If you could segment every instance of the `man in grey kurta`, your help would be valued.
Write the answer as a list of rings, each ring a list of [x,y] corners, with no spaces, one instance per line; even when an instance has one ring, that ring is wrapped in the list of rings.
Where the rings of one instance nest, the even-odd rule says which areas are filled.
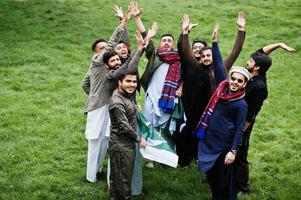
[[[120,36],[123,29],[118,27],[113,34],[110,41],[109,41],[108,45],[102,53],[92,58],[92,63],[90,69],[90,88],[87,105],[86,104],[85,112],[87,115],[87,121],[85,133],[85,136],[88,141],[87,169],[86,177],[87,181],[92,182],[96,182],[96,174],[100,168],[102,170],[103,161],[106,153],[107,145],[107,136],[109,136],[110,121],[108,115],[108,109],[106,105],[110,97],[110,96],[105,89],[105,85],[103,81],[105,77],[108,72],[106,65],[102,59],[104,54],[109,51],[112,50],[114,45]]]
[[[109,103],[109,107],[111,123],[111,132],[108,151],[110,159],[111,170],[110,179],[110,200],[131,199],[131,182],[133,173],[135,156],[136,152],[135,147],[135,143],[138,143],[141,147],[145,148],[146,144],[145,140],[139,137],[136,133],[137,126],[136,117],[136,107],[132,96],[137,86],[137,75],[136,71],[128,71],[118,79],[118,88],[114,91]]]
[[[96,182],[96,174],[98,170],[102,168],[103,161],[106,153],[108,142],[108,138],[110,131],[110,120],[107,105],[113,91],[117,86],[117,82],[116,80],[121,72],[126,68],[131,67],[136,67],[137,69],[139,58],[142,50],[136,52],[136,54],[132,57],[121,67],[121,62],[119,56],[113,51],[115,44],[119,41],[123,34],[128,18],[126,17],[121,22],[118,28],[116,29],[111,38],[103,53],[93,57],[91,66],[90,67],[90,91],[87,104],[85,111],[87,114],[87,122],[85,135],[88,140],[87,172],[87,176],[86,179],[90,182]]]

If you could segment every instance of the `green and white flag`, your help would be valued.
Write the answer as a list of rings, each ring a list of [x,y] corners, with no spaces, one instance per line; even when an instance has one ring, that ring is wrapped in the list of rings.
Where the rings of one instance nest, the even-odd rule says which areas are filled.
[[[140,151],[143,157],[147,159],[151,160],[168,165],[172,167],[177,167],[178,159],[178,157],[175,152],[169,145],[167,142],[157,130],[153,127],[149,121],[147,121],[143,114],[141,112],[137,112],[137,120],[138,126],[141,136],[145,139],[147,143],[147,147],[145,149],[141,148],[140,147]]]

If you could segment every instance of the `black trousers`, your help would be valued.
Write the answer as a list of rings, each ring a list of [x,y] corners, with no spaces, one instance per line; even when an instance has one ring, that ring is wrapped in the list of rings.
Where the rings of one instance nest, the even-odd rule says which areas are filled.
[[[192,133],[192,129],[187,126],[185,126],[182,131],[182,132],[177,134],[176,139],[176,150],[177,154],[179,157],[178,164],[179,162],[180,167],[184,167],[189,165],[193,159],[197,159],[198,144],[198,140]]]
[[[235,159],[235,165],[234,163],[235,171],[235,177],[236,187],[238,191],[243,191],[241,192],[249,193],[250,191],[249,171],[248,153],[249,147],[249,142],[251,134],[252,129],[253,127],[253,123],[252,123],[249,128],[245,131],[243,136],[242,145],[240,146]]]
[[[108,152],[109,152],[111,170],[110,177],[110,200],[127,200],[131,199],[131,182],[133,173],[135,157],[135,147],[134,145],[132,149],[117,149],[119,148],[110,147]]]
[[[214,165],[206,174],[207,179],[211,189],[212,195],[212,200],[235,200],[237,199],[237,195],[235,187],[234,172],[234,164],[226,165],[224,163],[225,156],[228,151],[221,154],[216,161]]]

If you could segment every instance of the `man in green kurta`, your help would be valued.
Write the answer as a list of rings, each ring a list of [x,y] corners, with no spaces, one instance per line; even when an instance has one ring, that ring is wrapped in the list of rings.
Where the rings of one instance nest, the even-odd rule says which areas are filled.
[[[114,91],[109,103],[109,108],[111,123],[111,132],[108,151],[111,163],[110,186],[110,200],[120,200],[131,199],[131,181],[133,173],[134,163],[136,151],[135,148],[135,143],[138,143],[142,148],[146,148],[146,141],[138,136],[136,133],[137,126],[136,117],[136,107],[132,96],[137,86],[137,73],[134,71],[127,71],[118,79],[118,88]]]

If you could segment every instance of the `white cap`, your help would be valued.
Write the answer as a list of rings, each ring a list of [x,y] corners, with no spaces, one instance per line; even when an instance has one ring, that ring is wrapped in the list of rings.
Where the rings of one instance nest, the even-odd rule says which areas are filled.
[[[247,81],[248,81],[252,78],[252,74],[245,68],[240,66],[233,66],[230,68],[229,75],[230,77],[232,73],[236,72],[241,74],[246,77]]]

